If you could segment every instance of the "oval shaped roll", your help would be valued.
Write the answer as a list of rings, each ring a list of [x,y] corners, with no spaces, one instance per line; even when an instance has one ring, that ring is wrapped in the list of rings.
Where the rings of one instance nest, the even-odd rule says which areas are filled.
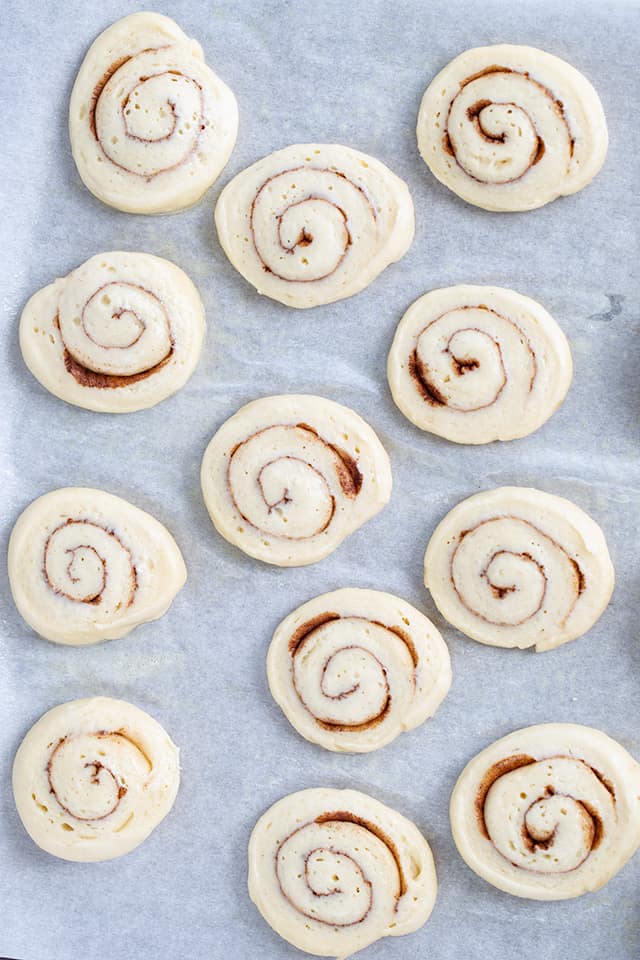
[[[549,723],[518,730],[486,748],[465,767],[453,791],[450,809],[453,836],[460,853],[471,869],[497,888],[516,896],[540,900],[558,900],[572,898],[599,889],[620,870],[640,845],[640,765],[621,745],[596,729],[573,724]]]
[[[24,827],[37,845],[50,854],[71,861],[100,861],[116,858],[132,850],[145,840],[172,808],[179,786],[179,751],[160,724],[142,710],[122,700],[98,697],[67,702],[48,711],[28,732],[17,751],[13,768],[13,787],[16,806]]]
[[[518,211],[535,209],[559,197],[579,191],[591,181],[603,165],[609,143],[606,122],[600,99],[590,82],[568,63],[546,52],[526,46],[498,45],[468,50],[449,63],[430,84],[422,99],[417,126],[418,147],[424,160],[438,180],[469,203],[491,211]]]
[[[537,651],[546,651],[579,637],[593,626],[608,604],[614,585],[614,572],[604,535],[598,525],[584,512],[568,500],[530,488],[506,487],[477,494],[459,503],[437,526],[425,554],[425,583],[443,617],[473,640],[496,646],[525,648],[534,645]]]
[[[267,156],[237,175],[222,191],[214,213],[220,242],[231,263],[260,293],[291,307],[304,308],[330,303],[355,294],[370,284],[388,265],[405,255],[415,235],[413,204],[406,184],[376,159],[351,148],[334,144],[304,144],[291,146]]]
[[[253,558],[281,566],[295,566],[314,563],[330,554],[343,539],[380,511],[389,500],[392,483],[389,459],[373,429],[352,410],[324,398],[305,395],[285,395],[261,398],[246,405],[222,425],[208,445],[202,463],[201,480],[204,499],[213,522],[220,534]]]
[[[129,15],[109,26],[92,44],[80,68],[72,91],[69,113],[69,127],[73,156],[83,182],[96,197],[119,210],[135,213],[164,213],[182,209],[195,203],[217,179],[232,152],[237,135],[238,113],[234,95],[207,65],[200,44],[188,37],[172,19],[149,11]]]
[[[178,391],[191,376],[199,360],[205,336],[205,318],[203,305],[196,287],[184,272],[169,261],[144,253],[116,251],[95,255],[64,278],[56,280],[33,295],[25,307],[20,320],[20,345],[25,363],[39,382],[54,395],[74,405],[100,412],[127,413],[153,406]]]
[[[44,638],[61,644],[82,645],[123,637],[139,624],[162,617],[186,580],[186,569],[178,546],[166,528],[150,515],[120,498],[99,490],[84,488],[62,488],[40,497],[28,506],[15,524],[9,543],[8,570],[11,589],[18,611],[31,627]]]
[[[280,936],[301,950],[321,956],[344,958],[385,936],[398,936],[417,931],[429,918],[436,899],[437,883],[433,858],[428,843],[412,822],[368,795],[355,791],[320,788],[293,793],[273,805],[257,822],[249,843],[249,894],[266,921]]]
[[[402,732],[416,727],[433,715],[448,692],[451,682],[450,660],[446,644],[433,624],[412,605],[390,594],[372,590],[345,588],[315,598],[291,613],[276,629],[268,652],[267,673],[272,695],[296,730],[307,739],[327,749],[340,752],[369,752],[387,744]]]
[[[572,361],[568,343],[561,329],[542,306],[529,298],[508,289],[470,285],[460,285],[429,292],[414,302],[399,323],[388,359],[388,378],[394,401],[407,418],[420,428],[458,443],[478,444],[526,436],[541,426],[562,403],[572,379]]]

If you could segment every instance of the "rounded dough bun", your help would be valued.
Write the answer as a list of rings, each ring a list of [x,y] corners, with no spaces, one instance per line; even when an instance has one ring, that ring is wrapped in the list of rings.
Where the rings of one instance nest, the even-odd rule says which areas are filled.
[[[450,809],[453,837],[463,859],[480,877],[511,895],[540,900],[569,899],[600,888],[620,870],[640,845],[640,766],[621,745],[598,730],[574,724],[550,723],[518,730],[486,748],[465,767],[453,791]]]
[[[608,144],[606,120],[598,95],[588,80],[568,63],[546,52],[526,46],[498,45],[471,49],[456,57],[437,75],[424,94],[418,116],[417,133],[420,154],[437,179],[467,202],[491,211],[522,211],[537,208],[557,198],[579,191],[588,184],[603,166]]]
[[[28,732],[17,751],[13,768],[13,787],[16,806],[24,827],[37,845],[50,854],[69,861],[97,861],[113,859],[131,851],[145,840],[172,808],[179,786],[179,751],[160,724],[140,709],[122,700],[97,697],[65,702],[47,712]]]
[[[342,959],[383,937],[403,935],[417,930],[427,921],[435,903],[438,885],[430,847],[414,824],[389,807],[358,791],[317,788],[291,794],[273,805],[257,822],[249,842],[249,894],[266,921],[281,937],[305,952]]]
[[[446,644],[433,624],[412,605],[390,594],[368,589],[345,588],[314,598],[291,613],[276,629],[267,657],[267,674],[272,695],[296,730],[305,738],[329,750],[341,752],[370,752],[389,743],[402,732],[417,727],[434,714],[448,692],[451,682],[451,666]]]
[[[324,398],[307,395],[285,395],[261,398],[245,405],[222,425],[208,445],[202,462],[201,479],[204,498],[213,523],[222,536],[252,557],[281,566],[297,566],[317,562],[335,550],[342,540],[381,510],[390,498],[392,482],[388,456],[373,429],[352,410]]]
[[[186,569],[180,550],[168,530],[152,516],[117,496],[90,488],[62,488],[39,497],[26,508],[14,526],[9,542],[8,571],[13,598],[22,617],[42,637],[61,644],[82,645],[123,637],[139,624],[162,617],[186,581]]]
[[[72,91],[69,112],[69,125],[72,153],[81,178],[89,190],[101,201],[124,212],[151,214],[178,211],[197,202],[221,173],[234,147],[238,125],[238,111],[234,94],[206,64],[200,44],[186,36],[174,21],[157,13],[139,12],[116,21],[95,39],[82,63]]]
[[[570,501],[532,488],[506,487],[480,493],[461,502],[438,524],[425,554],[425,583],[443,617],[472,639],[489,645],[524,648],[535,645],[537,651],[549,650],[578,637],[590,629],[606,608],[614,587],[614,572],[604,535],[596,522]]]
[[[240,173],[224,188],[217,203],[215,217],[220,242],[233,266],[258,292],[291,307],[305,308],[333,302],[362,291],[390,264],[400,259],[410,247],[414,234],[414,206],[406,184],[378,160],[349,147],[333,144],[304,144],[291,146],[267,156]]]

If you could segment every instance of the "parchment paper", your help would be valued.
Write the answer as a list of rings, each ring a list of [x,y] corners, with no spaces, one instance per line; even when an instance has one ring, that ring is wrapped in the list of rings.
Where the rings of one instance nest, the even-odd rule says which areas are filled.
[[[3,6],[3,232],[1,428],[2,492],[0,687],[0,954],[22,960],[109,960],[294,958],[300,954],[269,930],[246,894],[246,846],[253,823],[266,807],[286,793],[313,785],[353,786],[368,792],[412,818],[430,839],[437,862],[441,892],[431,921],[414,936],[384,940],[362,954],[369,960],[533,959],[636,960],[640,955],[639,856],[598,894],[558,904],[522,901],[499,892],[471,873],[454,850],[447,817],[450,791],[465,762],[488,743],[518,727],[542,721],[576,721],[602,728],[640,758],[639,560],[638,350],[638,83],[640,8],[637,2],[486,2],[385,0],[205,3],[182,1],[156,4],[203,44],[208,61],[237,94],[242,118],[237,147],[223,176],[197,208],[155,219],[121,214],[96,201],[79,182],[66,136],[68,98],[77,69],[92,39],[113,20],[142,7],[118,1],[25,4],[12,0]],[[529,43],[565,58],[590,77],[603,99],[612,138],[606,166],[587,190],[531,213],[498,216],[467,206],[435,181],[418,155],[414,133],[418,103],[428,82],[454,55],[471,46],[499,42]],[[308,568],[281,570],[252,561],[215,534],[202,501],[198,478],[201,455],[211,435],[241,404],[259,395],[296,391],[321,394],[353,407],[376,428],[391,457],[395,487],[390,505],[324,562]],[[259,297],[225,260],[213,228],[213,206],[223,184],[248,164],[283,145],[311,140],[348,143],[380,158],[408,182],[416,205],[417,235],[409,254],[356,298],[302,313]],[[422,584],[422,552],[437,521],[463,497],[503,483],[529,484],[570,498],[594,516],[606,532],[618,577],[612,604],[589,635],[546,655],[482,647],[443,623]],[[427,289],[456,282],[496,283],[540,299],[569,335],[575,363],[575,380],[564,406],[542,430],[525,440],[479,448],[455,446],[414,429],[392,404],[385,377],[386,356],[396,324],[407,306]],[[200,365],[185,390],[152,410],[116,418],[67,406],[44,391],[24,368],[17,344],[17,319],[29,294],[99,251],[135,248],[169,258],[186,270],[201,289],[208,315],[208,341]],[[263,663],[273,628],[292,608],[321,592],[351,584],[396,592],[433,617],[452,650],[454,680],[450,695],[433,720],[379,752],[362,756],[335,756],[300,739],[270,698]],[[185,555],[190,579],[162,621],[140,627],[128,638],[91,648],[63,648],[39,639],[22,623],[9,595],[5,557],[10,526],[32,498],[63,484],[106,488],[154,514],[172,530]],[[23,830],[14,808],[9,778],[14,751],[33,721],[58,702],[95,693],[127,698],[161,721],[182,749],[183,783],[173,811],[147,842],[123,859],[94,865],[61,862],[38,850]]]

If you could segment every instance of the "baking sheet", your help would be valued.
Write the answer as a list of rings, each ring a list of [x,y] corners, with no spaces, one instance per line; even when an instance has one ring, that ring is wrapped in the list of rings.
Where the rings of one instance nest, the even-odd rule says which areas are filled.
[[[149,218],[121,214],[102,205],[83,188],[72,161],[65,124],[73,77],[92,38],[112,21],[140,7],[116,1],[25,4],[12,0],[3,7],[5,155],[1,178],[8,198],[3,219],[1,426],[2,497],[0,683],[0,954],[22,960],[183,957],[211,960],[260,956],[283,960],[301,955],[272,932],[247,899],[245,850],[250,830],[263,809],[287,792],[322,784],[361,788],[413,818],[433,845],[441,891],[431,922],[415,935],[383,941],[365,951],[366,960],[517,958],[637,960],[640,953],[640,855],[600,892],[576,901],[544,904],[513,899],[478,879],[455,853],[448,822],[448,798],[459,771],[480,748],[517,727],[549,720],[582,722],[602,728],[640,758],[640,645],[638,638],[639,521],[638,392],[638,86],[640,8],[637,2],[418,2],[381,0],[156,4],[203,44],[208,61],[236,93],[242,115],[237,148],[218,183],[195,209],[178,215]],[[494,42],[527,42],[565,58],[591,78],[603,100],[612,139],[606,166],[589,189],[534,212],[498,216],[465,205],[434,180],[417,153],[413,128],[422,91],[438,69],[466,47]],[[325,561],[313,567],[280,571],[251,560],[217,536],[204,509],[198,478],[201,455],[213,431],[243,403],[260,394],[313,392],[352,406],[376,428],[393,461],[394,491],[390,505]],[[357,297],[305,313],[258,297],[225,260],[213,230],[213,203],[225,182],[251,162],[288,143],[343,141],[378,157],[409,182],[416,208],[417,234],[409,254]],[[422,584],[422,557],[428,537],[443,513],[468,494],[503,483],[529,484],[568,497],[592,514],[606,531],[618,577],[612,604],[589,635],[548,654],[484,648],[443,624]],[[416,430],[394,407],[386,385],[385,360],[395,327],[408,304],[429,288],[457,282],[504,284],[540,300],[560,322],[572,344],[576,377],[564,406],[543,429],[524,440],[478,448],[456,446]],[[17,344],[18,315],[30,293],[100,250],[141,249],[176,261],[201,289],[208,315],[208,343],[197,371],[185,389],[155,409],[118,418],[73,408],[47,394],[25,370]],[[433,618],[449,643],[455,676],[450,694],[434,719],[371,756],[335,756],[301,740],[269,697],[263,662],[272,631],[283,616],[311,596],[345,585],[381,588],[405,597]],[[58,485],[101,486],[151,512],[173,531],[188,563],[189,581],[162,621],[140,627],[128,638],[92,648],[61,648],[33,636],[13,607],[6,578],[6,545],[12,523],[32,499]],[[61,862],[38,850],[22,829],[13,805],[9,776],[14,752],[30,725],[60,701],[93,694],[124,697],[153,714],[182,748],[183,783],[173,811],[147,842],[122,860],[92,865]]]

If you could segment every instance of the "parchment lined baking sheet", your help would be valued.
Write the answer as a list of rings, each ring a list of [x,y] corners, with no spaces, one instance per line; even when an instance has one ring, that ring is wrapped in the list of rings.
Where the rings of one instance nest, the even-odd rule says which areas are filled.
[[[245,851],[252,824],[268,805],[287,792],[319,784],[359,787],[414,819],[433,845],[441,891],[431,923],[411,937],[386,940],[366,950],[367,960],[564,958],[636,960],[640,954],[639,857],[598,894],[563,903],[523,902],[496,891],[471,873],[454,851],[447,815],[449,793],[464,763],[487,743],[518,727],[550,719],[600,726],[640,758],[640,646],[637,629],[639,512],[637,219],[639,4],[628,2],[360,2],[157,3],[205,48],[208,61],[238,96],[242,120],[237,148],[220,180],[196,208],[174,217],[142,218],[110,211],[84,190],[71,159],[65,125],[73,77],[92,38],[113,20],[140,7],[118,1],[23,4],[12,0],[3,7],[3,117],[7,125],[1,180],[5,189],[1,405],[2,501],[0,692],[0,954],[25,960],[117,960],[183,956],[198,960],[299,956],[267,927],[247,898]],[[500,42],[535,44],[570,61],[593,81],[603,100],[612,139],[607,163],[591,188],[526,215],[492,215],[463,204],[432,178],[417,153],[413,126],[425,85],[450,58],[469,46]],[[216,535],[202,503],[198,478],[200,457],[212,432],[244,402],[261,394],[315,392],[351,406],[374,425],[391,456],[395,491],[387,509],[318,566],[283,571],[251,561]],[[259,157],[290,142],[344,142],[377,156],[408,181],[416,205],[417,234],[409,254],[358,297],[309,312],[294,312],[257,296],[226,262],[213,230],[214,199],[231,176]],[[574,500],[604,526],[619,577],[612,604],[590,635],[547,655],[487,648],[465,639],[441,621],[421,583],[423,549],[437,521],[462,497],[502,483],[530,484]],[[481,448],[459,447],[418,432],[395,409],[386,386],[385,359],[396,324],[409,303],[427,289],[456,282],[496,283],[538,298],[559,321],[572,343],[576,377],[564,407],[540,432],[524,440]],[[100,250],[141,249],[176,261],[201,289],[208,315],[208,343],[195,376],[180,394],[152,410],[119,418],[74,409],[48,395],[28,374],[18,353],[17,318],[30,293]],[[280,715],[267,690],[264,660],[272,630],[294,606],[321,592],[349,584],[393,591],[431,615],[448,640],[455,674],[451,694],[432,721],[368,757],[332,755],[303,741]],[[138,628],[128,639],[85,649],[60,648],[34,637],[13,608],[6,577],[6,544],[13,521],[33,497],[67,483],[102,487],[153,513],[174,533],[186,558],[190,580],[163,621]],[[140,849],[120,860],[91,866],[58,861],[37,850],[18,822],[9,785],[13,752],[32,722],[58,701],[104,693],[133,701],[162,722],[182,749],[183,784],[172,814]]]

